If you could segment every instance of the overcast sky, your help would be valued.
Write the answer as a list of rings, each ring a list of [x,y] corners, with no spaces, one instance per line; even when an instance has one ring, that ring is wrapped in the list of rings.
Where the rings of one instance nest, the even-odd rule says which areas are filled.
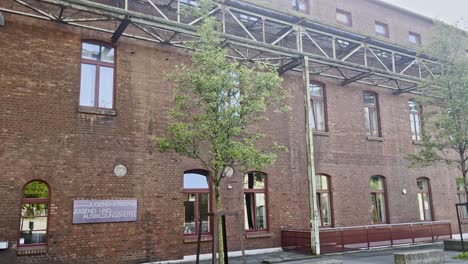
[[[463,20],[465,25],[468,23],[468,0],[383,0],[383,1],[399,6],[432,18],[436,18],[450,24],[454,24],[458,21]]]

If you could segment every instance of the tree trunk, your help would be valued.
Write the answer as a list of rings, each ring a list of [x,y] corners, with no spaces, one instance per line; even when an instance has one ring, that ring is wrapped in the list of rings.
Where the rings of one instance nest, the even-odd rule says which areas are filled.
[[[213,241],[213,243],[218,243],[218,263],[220,264],[224,264],[224,251],[223,236],[226,234],[223,234],[222,221],[221,215],[217,215],[216,220],[218,232],[218,241]],[[215,195],[216,211],[218,212],[222,211],[222,206],[220,193],[219,184],[219,180],[215,180],[214,189],[215,187]]]
[[[459,147],[460,165],[460,169],[462,173],[464,183],[465,193],[465,197],[466,201],[464,202],[468,202],[468,185],[467,178],[468,168],[465,159],[465,149],[460,146]]]

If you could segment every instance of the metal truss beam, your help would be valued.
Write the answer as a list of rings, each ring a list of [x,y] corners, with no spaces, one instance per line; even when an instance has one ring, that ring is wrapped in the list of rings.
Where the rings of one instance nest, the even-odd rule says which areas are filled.
[[[205,16],[213,16],[222,23],[222,38],[226,46],[230,51],[228,56],[239,60],[252,61],[262,61],[278,68],[281,75],[290,70],[301,70],[298,58],[306,57],[311,64],[318,65],[322,69],[313,73],[342,80],[341,85],[358,82],[396,90],[400,93],[415,92],[417,85],[425,78],[431,78],[438,67],[437,61],[410,49],[342,30],[294,15],[239,0],[228,0],[223,4],[218,4]],[[198,37],[195,25],[205,18],[182,13],[181,6],[187,5],[185,1],[177,0],[134,0],[110,1],[114,4],[102,4],[100,0],[0,0],[0,11],[13,14],[27,16],[111,34],[111,42],[117,42],[121,36],[131,38],[176,46],[182,48],[189,49],[188,41],[196,41]],[[411,88],[401,88],[398,82],[410,84]],[[371,81],[378,78],[389,81],[381,82]],[[355,77],[348,78],[342,73],[351,74]],[[117,27],[115,21],[120,21]],[[391,86],[392,80],[396,86]]]
[[[302,62],[298,57],[290,62],[278,68],[278,70],[277,70],[279,75],[283,75],[284,73],[293,69],[301,65],[302,63]]]
[[[130,23],[130,20],[127,18],[125,18],[120,24],[119,26],[114,33],[111,38],[112,42],[112,43],[116,43]]]
[[[339,83],[340,86],[344,86],[357,81],[368,77],[372,75],[372,72],[363,72],[351,78],[345,80]]]

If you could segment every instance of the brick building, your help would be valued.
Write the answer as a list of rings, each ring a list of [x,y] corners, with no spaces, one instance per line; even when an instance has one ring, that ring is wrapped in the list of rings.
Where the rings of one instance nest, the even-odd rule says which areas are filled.
[[[211,252],[210,219],[203,219],[202,230],[198,230],[198,212],[208,211],[211,196],[199,164],[174,154],[162,154],[155,150],[153,139],[164,132],[172,102],[171,85],[163,76],[177,65],[190,62],[184,43],[193,38],[193,26],[198,20],[177,15],[178,6],[195,4],[195,1],[143,1],[32,0],[28,1],[2,0],[0,6],[5,22],[0,29],[0,125],[0,162],[2,169],[0,176],[0,241],[8,241],[8,249],[0,249],[0,263],[135,263],[183,258],[196,253],[196,233],[202,231],[202,252]],[[308,229],[310,219],[306,115],[305,92],[308,88],[311,96],[315,168],[321,228],[449,220],[455,221],[456,215],[453,204],[457,201],[456,170],[441,164],[423,169],[408,169],[403,156],[417,149],[420,131],[419,108],[412,100],[418,96],[414,83],[430,74],[431,63],[428,58],[416,57],[419,47],[430,42],[432,21],[426,17],[374,0],[263,0],[252,2],[229,1],[212,14],[225,18],[225,34],[232,57],[253,60],[252,56],[277,65],[284,78],[284,87],[292,93],[290,113],[273,115],[261,125],[267,136],[265,141],[275,141],[289,148],[289,152],[280,154],[277,163],[260,173],[236,171],[234,176],[225,180],[222,186],[224,209],[241,212],[245,249],[274,249],[280,246],[281,228]],[[125,222],[74,224],[74,202],[78,200],[137,200],[136,220]],[[228,233],[231,250],[240,250],[235,222],[229,222]],[[303,66],[297,56],[308,56],[310,66],[310,85],[304,90]],[[113,169],[125,166],[125,177],[116,177],[121,172]],[[37,187],[47,189],[38,195]]]

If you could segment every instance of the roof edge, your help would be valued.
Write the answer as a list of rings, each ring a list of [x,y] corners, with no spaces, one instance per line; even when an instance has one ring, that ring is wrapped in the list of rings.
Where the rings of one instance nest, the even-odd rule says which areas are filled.
[[[370,2],[383,6],[387,8],[393,9],[397,11],[405,13],[409,15],[414,16],[420,19],[426,20],[427,22],[434,23],[435,19],[429,17],[421,14],[402,7],[392,4],[389,3],[382,0],[368,0],[366,1]]]

